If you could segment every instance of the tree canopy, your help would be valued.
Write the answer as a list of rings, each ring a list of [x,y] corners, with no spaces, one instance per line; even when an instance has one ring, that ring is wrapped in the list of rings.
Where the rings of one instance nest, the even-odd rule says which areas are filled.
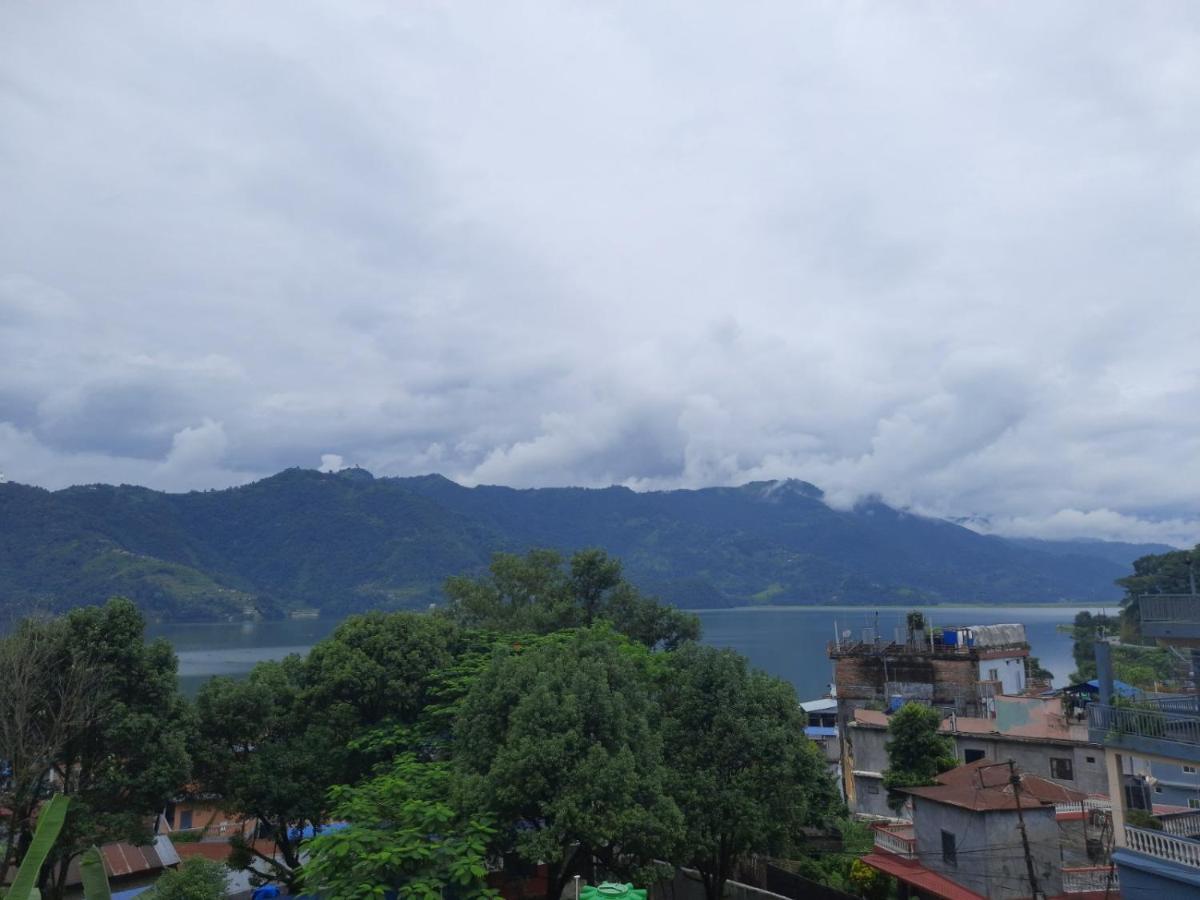
[[[501,553],[494,556],[487,575],[481,578],[453,577],[446,582],[445,591],[449,603],[444,613],[464,627],[511,633],[549,634],[555,631],[606,622],[621,633],[644,645],[671,648],[700,636],[699,620],[693,615],[665,606],[645,595],[623,578],[620,562],[597,549],[579,551],[568,560],[554,550],[538,549],[521,556]]]
[[[464,814],[450,805],[450,775],[448,763],[420,762],[412,754],[403,754],[358,786],[338,786],[331,791],[332,814],[349,827],[319,835],[306,845],[310,857],[304,868],[305,888],[341,900],[368,900],[396,890],[401,897],[439,898],[447,888],[461,900],[493,896],[486,884],[486,849],[494,830],[485,816]]]
[[[906,799],[905,795],[897,792],[899,788],[931,785],[937,775],[958,765],[952,740],[938,733],[942,717],[937,709],[909,701],[891,716],[888,728],[890,739],[885,746],[890,764],[884,772],[883,782],[889,793],[888,803],[894,810],[902,807]]]
[[[549,897],[557,897],[572,869],[594,855],[618,872],[650,860],[654,852],[675,845],[683,819],[667,790],[661,736],[655,726],[659,713],[649,678],[650,657],[646,650],[621,638],[606,626],[599,626],[555,635],[526,648],[501,650],[466,698],[454,734],[454,761],[460,775],[461,799],[471,807],[492,811],[503,831],[502,844],[528,862],[546,861],[552,869]]]
[[[0,756],[9,762],[13,772],[6,789],[6,866],[21,859],[28,848],[31,818],[51,789],[48,773],[55,775],[53,788],[70,797],[69,812],[40,877],[44,897],[61,898],[71,860],[91,846],[117,840],[144,844],[152,838],[155,817],[186,780],[191,767],[186,745],[189,715],[177,687],[175,654],[165,641],[145,642],[143,616],[129,600],[117,598],[100,607],[81,607],[58,619],[22,622],[0,642],[0,676],[4,679],[0,702]]]
[[[670,655],[660,674],[664,744],[670,794],[684,816],[675,859],[700,871],[709,900],[719,900],[738,857],[750,852],[784,855],[799,845],[803,826],[826,824],[842,805],[821,753],[804,734],[805,723],[791,685],[749,667],[745,658],[730,651],[691,644]]]

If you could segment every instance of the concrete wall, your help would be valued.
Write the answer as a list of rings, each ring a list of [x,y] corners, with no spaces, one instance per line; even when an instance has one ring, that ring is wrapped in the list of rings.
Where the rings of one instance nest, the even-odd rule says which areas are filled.
[[[978,712],[978,659],[969,656],[941,657],[930,654],[909,654],[877,655],[864,653],[839,657],[834,660],[834,678],[840,707],[860,707],[868,703],[887,703],[890,693],[901,693],[908,697],[926,700],[937,706],[954,707],[960,714],[973,715]]]
[[[888,764],[888,756],[885,748],[889,737],[888,732],[881,728],[851,726],[847,731],[851,745],[851,752],[854,769],[881,772]]]
[[[1023,844],[1015,811],[977,812],[914,797],[914,824],[920,861],[928,868],[969,889],[995,900],[1029,897],[1029,885]],[[1025,824],[1040,890],[1051,896],[1062,893],[1060,834],[1052,809],[1024,811]],[[954,865],[944,861],[942,850],[942,830],[955,834],[957,861]]]
[[[1189,800],[1193,802],[1200,800],[1200,766],[1191,766],[1195,771],[1189,773],[1183,771],[1183,763],[1149,762],[1150,772],[1157,781],[1154,790],[1153,800],[1155,804],[1165,804],[1184,807],[1189,807]]]
[[[954,736],[959,760],[968,761],[968,750],[984,752],[983,758],[999,763],[1012,758],[1023,772],[1045,778],[1086,793],[1107,795],[1109,791],[1103,749],[1088,745],[1061,743],[1053,744],[1024,739],[1016,739],[1002,735],[960,734]],[[1061,775],[1062,769],[1052,770],[1051,758],[1070,759],[1072,779],[1056,777],[1056,771]]]
[[[846,747],[847,757],[850,764],[845,774],[852,782],[852,791],[847,790],[847,798],[852,812],[870,816],[895,817],[899,815],[887,806],[887,795],[879,778],[854,773],[881,773],[887,766],[888,759],[885,747],[889,735],[885,729],[852,726],[845,730],[848,742]]]
[[[1108,790],[1103,751],[1094,747],[1065,744],[1053,744],[1007,739],[1003,736],[965,735],[955,735],[959,758],[965,761],[976,754],[968,751],[982,752],[985,759],[1001,763],[1012,758],[1023,771],[1090,794],[1107,794]],[[1061,766],[1053,766],[1052,759],[1070,760],[1069,778],[1064,776],[1069,773]]]
[[[855,786],[855,797],[856,801],[852,812],[861,815],[894,818],[903,818],[905,813],[892,810],[887,804],[887,790],[883,787],[881,778],[868,776],[860,772],[853,775]]]
[[[1153,898],[1157,900],[1193,900],[1200,895],[1200,872],[1191,867],[1155,858],[1129,850],[1119,849],[1113,853],[1113,860],[1118,866],[1121,897],[1138,898]]]
[[[1019,694],[1025,688],[1025,663],[1024,656],[994,659],[980,659],[978,676],[981,681],[989,681],[996,680],[1001,682],[1003,694]]]
[[[986,822],[984,816],[974,814],[966,810],[914,797],[913,821],[919,861],[926,867],[969,889],[985,896],[990,896],[988,888],[988,857],[990,853]],[[953,866],[943,861],[941,833],[943,829],[955,834],[957,861]]]

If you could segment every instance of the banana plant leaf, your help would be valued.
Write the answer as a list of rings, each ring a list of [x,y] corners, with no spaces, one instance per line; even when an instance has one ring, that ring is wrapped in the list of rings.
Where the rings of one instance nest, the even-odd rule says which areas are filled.
[[[102,856],[98,848],[94,845],[84,853],[81,861],[80,868],[85,900],[111,900],[111,894]]]
[[[40,893],[36,886],[39,873],[55,842],[64,824],[70,802],[69,797],[57,793],[39,812],[34,836],[27,852],[19,868],[12,886],[6,896],[6,900],[40,900]]]

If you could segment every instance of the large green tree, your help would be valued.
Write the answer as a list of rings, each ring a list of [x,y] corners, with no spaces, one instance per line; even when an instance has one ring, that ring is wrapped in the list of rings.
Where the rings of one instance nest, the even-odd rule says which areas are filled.
[[[700,636],[699,621],[695,616],[664,605],[644,595],[623,578],[620,561],[597,549],[579,551],[568,560],[555,551],[538,549],[521,556],[500,553],[494,556],[487,576],[477,579],[458,576],[448,579],[444,590],[450,602],[444,613],[466,627],[481,628],[499,632],[543,634],[607,621],[618,631],[645,645],[671,648]]]
[[[529,862],[546,862],[551,868],[548,896],[556,899],[573,871],[585,870],[589,860],[596,856],[612,871],[627,871],[676,845],[683,819],[666,789],[661,737],[655,725],[660,715],[651,686],[651,654],[604,626],[555,635],[528,647],[503,647],[465,698],[454,733],[454,762],[460,777],[461,800],[466,808],[490,811],[504,830],[502,845]]]
[[[63,621],[62,638],[69,664],[91,672],[89,722],[66,741],[54,766],[61,790],[73,798],[66,823],[44,873],[43,894],[54,899],[63,896],[70,861],[90,846],[118,840],[137,844],[152,841],[155,817],[188,779],[190,766],[187,744],[189,713],[177,685],[177,659],[166,640],[144,641],[144,618],[131,601],[117,598],[100,607],[83,607],[70,611]]]
[[[374,612],[348,618],[309,652],[305,668],[307,702],[321,706],[343,704],[351,708],[359,724],[368,727],[384,722],[413,723],[430,702],[434,675],[451,664],[463,639],[455,625],[444,618],[409,612],[388,613]]]
[[[671,795],[683,813],[684,823],[675,859],[700,871],[708,900],[719,900],[740,856],[751,853],[782,855],[796,849],[802,839],[801,829],[808,825],[827,825],[845,811],[822,756],[804,732],[805,722],[790,684],[749,667],[745,658],[733,652],[692,644],[668,656],[660,674],[663,713],[662,727]]]
[[[898,810],[905,802],[907,796],[898,792],[899,788],[922,786],[933,784],[937,775],[958,765],[952,740],[938,733],[942,717],[938,710],[918,703],[910,702],[903,705],[889,720],[889,739],[885,746],[888,756],[888,765],[883,774],[883,782],[889,793],[888,804]]]
[[[266,853],[252,843],[235,840],[238,851],[230,861],[240,868],[251,868],[292,888],[299,883],[300,846],[305,829],[319,829],[330,820],[329,788],[352,778],[352,755],[347,745],[355,732],[356,716],[349,704],[337,703],[322,707],[308,703],[305,694],[304,661],[294,655],[278,662],[259,663],[244,681],[216,677],[203,685],[197,697],[197,738],[195,754],[201,790],[219,797],[223,808],[257,819],[262,833],[274,843]]]
[[[20,622],[10,633],[0,638],[0,755],[8,771],[0,782],[0,828],[4,839],[0,868],[0,884],[7,884],[12,867],[22,860],[33,837],[36,814],[50,790],[51,775],[62,756],[68,742],[93,724],[98,710],[94,691],[95,673],[89,662],[73,658],[65,639],[65,627],[62,619],[31,619]]]
[[[259,664],[246,680],[215,679],[203,686],[197,698],[197,758],[202,791],[218,794],[226,809],[256,818],[278,846],[279,858],[247,843],[235,859],[289,885],[298,884],[301,837],[306,829],[319,829],[330,820],[329,788],[356,781],[369,771],[370,764],[395,752],[403,744],[385,740],[397,728],[412,729],[442,684],[437,675],[451,667],[465,639],[452,621],[414,613],[371,613],[349,618],[306,656]]]
[[[394,892],[405,898],[438,898],[447,890],[463,900],[493,896],[486,884],[486,848],[493,831],[485,817],[461,814],[449,804],[449,765],[443,762],[420,762],[410,754],[402,754],[359,785],[336,787],[331,793],[332,813],[348,827],[322,834],[305,845],[310,856],[303,869],[306,889],[342,900],[367,900]]]

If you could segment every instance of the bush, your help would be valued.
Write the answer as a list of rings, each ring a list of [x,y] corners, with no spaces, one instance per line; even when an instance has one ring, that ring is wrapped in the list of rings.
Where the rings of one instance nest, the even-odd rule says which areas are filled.
[[[193,857],[185,862],[178,869],[166,871],[148,892],[141,895],[148,900],[223,900],[228,889],[229,881],[228,871],[224,865],[201,857]]]
[[[1138,809],[1126,810],[1126,823],[1135,827],[1156,830],[1163,830],[1164,826],[1161,820],[1155,817],[1150,813],[1144,810]]]

